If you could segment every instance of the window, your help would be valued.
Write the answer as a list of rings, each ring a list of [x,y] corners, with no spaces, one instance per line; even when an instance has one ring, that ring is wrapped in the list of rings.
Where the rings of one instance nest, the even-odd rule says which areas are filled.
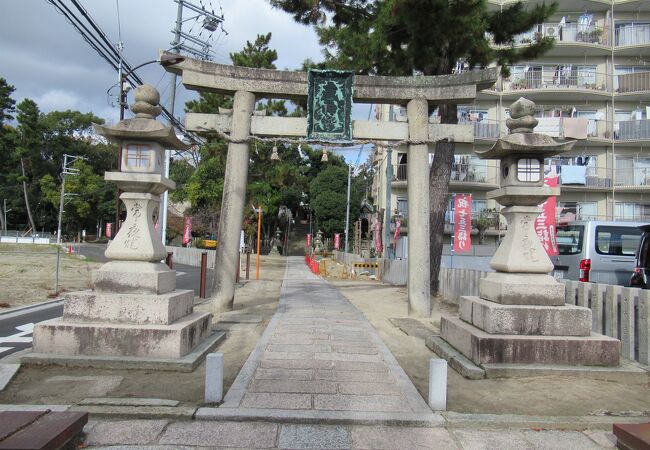
[[[629,202],[616,202],[615,207],[615,216],[617,219],[632,220],[641,220],[646,221],[650,216],[650,204],[645,204]]]
[[[152,152],[149,146],[140,144],[128,144],[126,148],[126,166],[133,168],[147,168],[151,166],[151,154]]]
[[[599,254],[614,255],[619,255],[634,256],[642,233],[640,229],[628,227],[602,226],[596,226],[596,250]]]
[[[518,181],[531,182],[536,182],[540,181],[541,177],[540,172],[540,162],[536,159],[531,159],[523,158],[518,160],[517,175]]]
[[[405,198],[398,198],[397,201],[397,213],[403,217],[403,218],[407,218],[408,216],[408,200]]]
[[[558,250],[560,255],[569,255],[578,254],[582,252],[584,233],[584,225],[564,225],[562,226],[558,226],[556,230],[556,238],[558,245]]]

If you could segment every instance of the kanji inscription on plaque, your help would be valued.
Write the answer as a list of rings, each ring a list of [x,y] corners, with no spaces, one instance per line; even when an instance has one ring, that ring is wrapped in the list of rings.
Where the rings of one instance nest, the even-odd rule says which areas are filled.
[[[349,71],[327,70],[310,70],[308,78],[308,123],[307,138],[332,141],[352,141],[352,123],[353,73]]]

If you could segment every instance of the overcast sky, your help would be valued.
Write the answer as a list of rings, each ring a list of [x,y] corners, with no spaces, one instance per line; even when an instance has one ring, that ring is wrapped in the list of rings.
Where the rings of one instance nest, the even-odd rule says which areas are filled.
[[[20,102],[24,97],[33,99],[43,112],[70,109],[93,113],[111,123],[116,123],[120,112],[106,92],[118,80],[115,70],[92,49],[66,19],[47,0],[0,0],[0,75],[16,88],[13,98]],[[271,47],[278,51],[276,66],[280,69],[297,69],[307,57],[317,61],[323,58],[313,29],[295,23],[290,15],[271,7],[267,0],[211,0],[216,13],[222,8],[226,34],[219,30],[213,34],[214,62],[230,64],[229,54],[242,49],[247,40],[253,41],[257,34],[272,33]],[[112,42],[118,42],[118,3],[120,12],[121,38],[124,44],[124,56],[132,67],[157,58],[159,49],[169,49],[177,12],[177,4],[172,0],[79,0]],[[167,106],[169,89],[169,75],[156,63],[137,70],[144,81],[157,87],[161,94],[161,103]],[[195,92],[187,90],[181,85],[177,91],[175,115],[182,119],[185,101],[198,96]],[[354,118],[367,118],[368,106],[354,108]],[[342,152],[352,163],[356,159],[357,151],[350,149]],[[183,31],[189,32],[193,21],[185,22]],[[195,24],[191,34],[196,34],[201,28]],[[185,18],[194,16],[190,11],[185,10]],[[209,0],[203,0],[204,5],[211,5]],[[69,0],[63,0],[66,5],[71,4]],[[199,5],[201,0],[191,0]],[[129,95],[129,104],[134,100]]]
[[[17,88],[14,97],[17,101],[27,97],[35,100],[43,111],[73,109],[92,112],[110,122],[116,120],[119,114],[118,109],[110,106],[106,93],[107,89],[116,82],[117,76],[113,68],[96,53],[57,10],[45,0],[0,0],[0,75]],[[216,62],[230,63],[229,53],[242,49],[247,39],[253,41],[258,33],[273,33],[271,47],[278,51],[277,68],[297,68],[305,58],[322,59],[314,31],[310,28],[296,24],[289,15],[270,7],[266,0],[211,0],[216,12],[223,8],[225,34],[220,30],[213,35]],[[177,4],[170,0],[119,0],[121,30],[125,59],[133,66],[157,58],[158,50],[168,48],[173,37],[171,31],[176,20]],[[81,3],[113,42],[118,42],[118,27],[117,0],[82,0]],[[163,105],[167,102],[169,76],[155,63],[138,70],[138,74],[148,83],[155,85],[161,93]],[[177,116],[182,113],[184,102],[197,95],[180,86],[176,106]],[[183,30],[187,32],[194,21],[187,21]],[[187,9],[184,17],[193,17]],[[200,27],[194,25],[194,33],[200,31]],[[193,0],[197,5],[201,0]]]

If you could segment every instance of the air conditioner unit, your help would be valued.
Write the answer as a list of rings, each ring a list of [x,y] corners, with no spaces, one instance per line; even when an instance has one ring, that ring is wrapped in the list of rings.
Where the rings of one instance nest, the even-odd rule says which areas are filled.
[[[556,38],[557,37],[559,37],[559,26],[555,24],[553,25],[545,25],[543,30],[544,36]]]

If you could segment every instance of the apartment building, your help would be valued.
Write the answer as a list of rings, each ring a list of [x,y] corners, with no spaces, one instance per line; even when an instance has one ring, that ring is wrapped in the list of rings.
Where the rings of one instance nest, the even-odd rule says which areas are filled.
[[[498,162],[478,160],[473,150],[487,148],[508,132],[505,124],[511,103],[522,96],[536,102],[539,124],[535,131],[548,134],[559,140],[579,139],[572,152],[547,160],[547,175],[560,177],[561,195],[558,199],[558,219],[640,220],[650,222],[650,0],[561,0],[558,12],[546,22],[515,38],[516,45],[525,46],[544,36],[555,38],[555,46],[541,58],[514,64],[509,77],[502,77],[492,89],[481,92],[473,104],[459,106],[459,123],[473,123],[475,132],[474,144],[457,144],[449,193],[472,193],[474,212],[499,206],[486,199],[485,193],[499,186]],[[391,212],[407,218],[407,172],[408,156],[405,150],[396,149],[391,156],[394,174],[391,183]],[[377,173],[372,189],[378,211],[386,207],[386,149],[378,148],[374,156]],[[378,111],[379,118],[385,120],[406,120],[404,108],[386,106]],[[509,5],[510,1],[489,0],[490,8],[497,9]],[[532,5],[535,1],[523,1]]]

